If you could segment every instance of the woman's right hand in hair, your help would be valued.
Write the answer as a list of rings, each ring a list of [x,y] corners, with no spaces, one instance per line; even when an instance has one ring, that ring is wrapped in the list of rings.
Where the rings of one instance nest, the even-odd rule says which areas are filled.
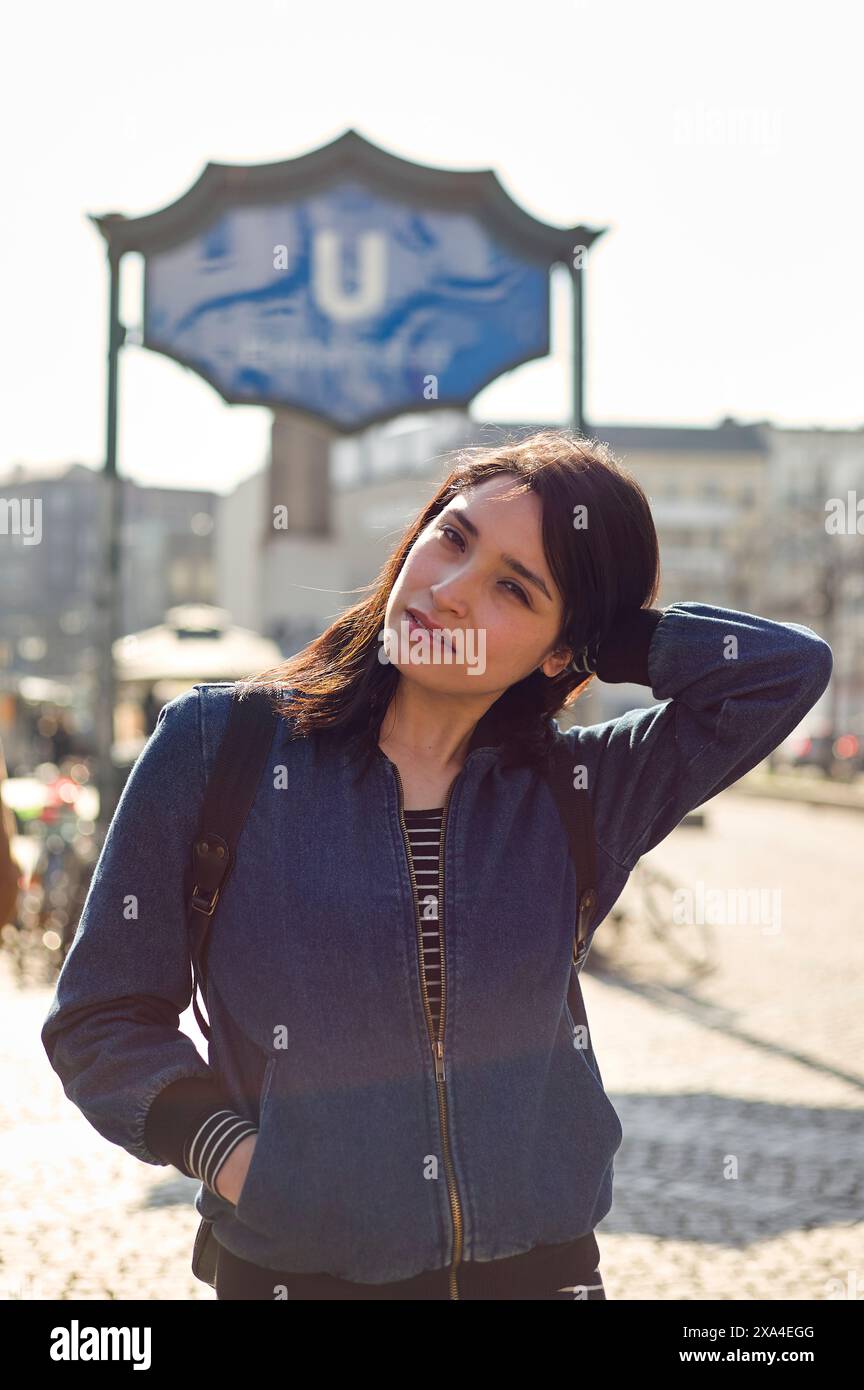
[[[248,1135],[234,1148],[220,1168],[215,1179],[215,1189],[218,1194],[236,1206],[251,1162],[257,1140],[257,1135]]]

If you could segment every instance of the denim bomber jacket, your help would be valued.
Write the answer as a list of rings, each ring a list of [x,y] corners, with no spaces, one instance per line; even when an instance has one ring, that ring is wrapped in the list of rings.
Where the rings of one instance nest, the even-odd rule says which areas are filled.
[[[212,1033],[207,1063],[177,1024],[192,995],[183,882],[206,783],[228,715],[231,685],[200,684],[167,704],[123,788],[41,1036],[66,1094],[102,1136],[148,1164],[168,1161],[148,1145],[148,1111],[165,1088],[199,1084],[258,1127],[256,1145],[236,1207],[202,1182],[194,1201],[220,1243],[245,1260],[275,1269],[326,1273],[360,1283],[392,1282],[463,1261],[489,1261],[591,1232],[612,1206],[613,1160],[623,1135],[591,1045],[577,1046],[566,999],[579,885],[556,804],[544,778],[529,766],[503,767],[482,719],[446,800],[439,907],[445,986],[444,1057],[434,1056],[424,1009],[417,918],[396,767],[383,753],[358,785],[334,736],[292,739],[285,721],[277,722],[271,751],[212,923],[206,996]],[[591,934],[608,915],[640,856],[662,841],[685,815],[757,765],[792,731],[826,688],[832,669],[832,648],[807,627],[690,600],[643,612],[642,678],[659,702],[598,724],[567,729],[574,767],[585,767],[595,817],[598,897]],[[609,649],[602,679],[638,679]]]

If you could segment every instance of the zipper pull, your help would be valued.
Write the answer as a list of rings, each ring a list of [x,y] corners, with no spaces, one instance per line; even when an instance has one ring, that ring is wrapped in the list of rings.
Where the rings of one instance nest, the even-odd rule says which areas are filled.
[[[436,1080],[445,1080],[444,1054],[443,1043],[437,1039],[433,1046],[435,1057]]]

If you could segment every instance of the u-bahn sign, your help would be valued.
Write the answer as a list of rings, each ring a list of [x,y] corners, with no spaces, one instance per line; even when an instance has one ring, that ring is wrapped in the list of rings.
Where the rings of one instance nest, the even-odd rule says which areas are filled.
[[[143,344],[197,371],[229,402],[295,410],[346,435],[402,412],[464,405],[499,374],[549,352],[549,269],[559,262],[572,267],[579,246],[583,255],[604,229],[558,228],[539,222],[514,203],[492,171],[454,171],[419,165],[391,155],[350,130],[330,144],[296,159],[256,166],[207,165],[197,182],[175,203],[151,215],[128,219],[116,214],[94,217],[115,259],[132,250],[144,255]]]

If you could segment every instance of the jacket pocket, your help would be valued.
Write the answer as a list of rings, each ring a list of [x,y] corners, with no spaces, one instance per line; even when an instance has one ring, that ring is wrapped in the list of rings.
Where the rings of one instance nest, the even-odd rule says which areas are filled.
[[[258,1133],[249,1166],[234,1208],[235,1214],[241,1222],[245,1221],[244,1209],[250,1202],[259,1175],[263,1150],[266,1144],[270,1105],[271,1088],[278,1058],[273,1057],[268,1062],[264,1074],[259,1101]]]
[[[569,1005],[565,999],[564,1011],[569,1031],[568,1050],[572,1057],[577,1080],[582,1086],[587,1075],[603,1103],[603,1107],[618,1130],[618,1136],[615,1146],[616,1152],[623,1139],[623,1128],[618,1114],[605,1089],[590,1039],[590,1029],[586,1048],[573,1046],[576,1027]]]

